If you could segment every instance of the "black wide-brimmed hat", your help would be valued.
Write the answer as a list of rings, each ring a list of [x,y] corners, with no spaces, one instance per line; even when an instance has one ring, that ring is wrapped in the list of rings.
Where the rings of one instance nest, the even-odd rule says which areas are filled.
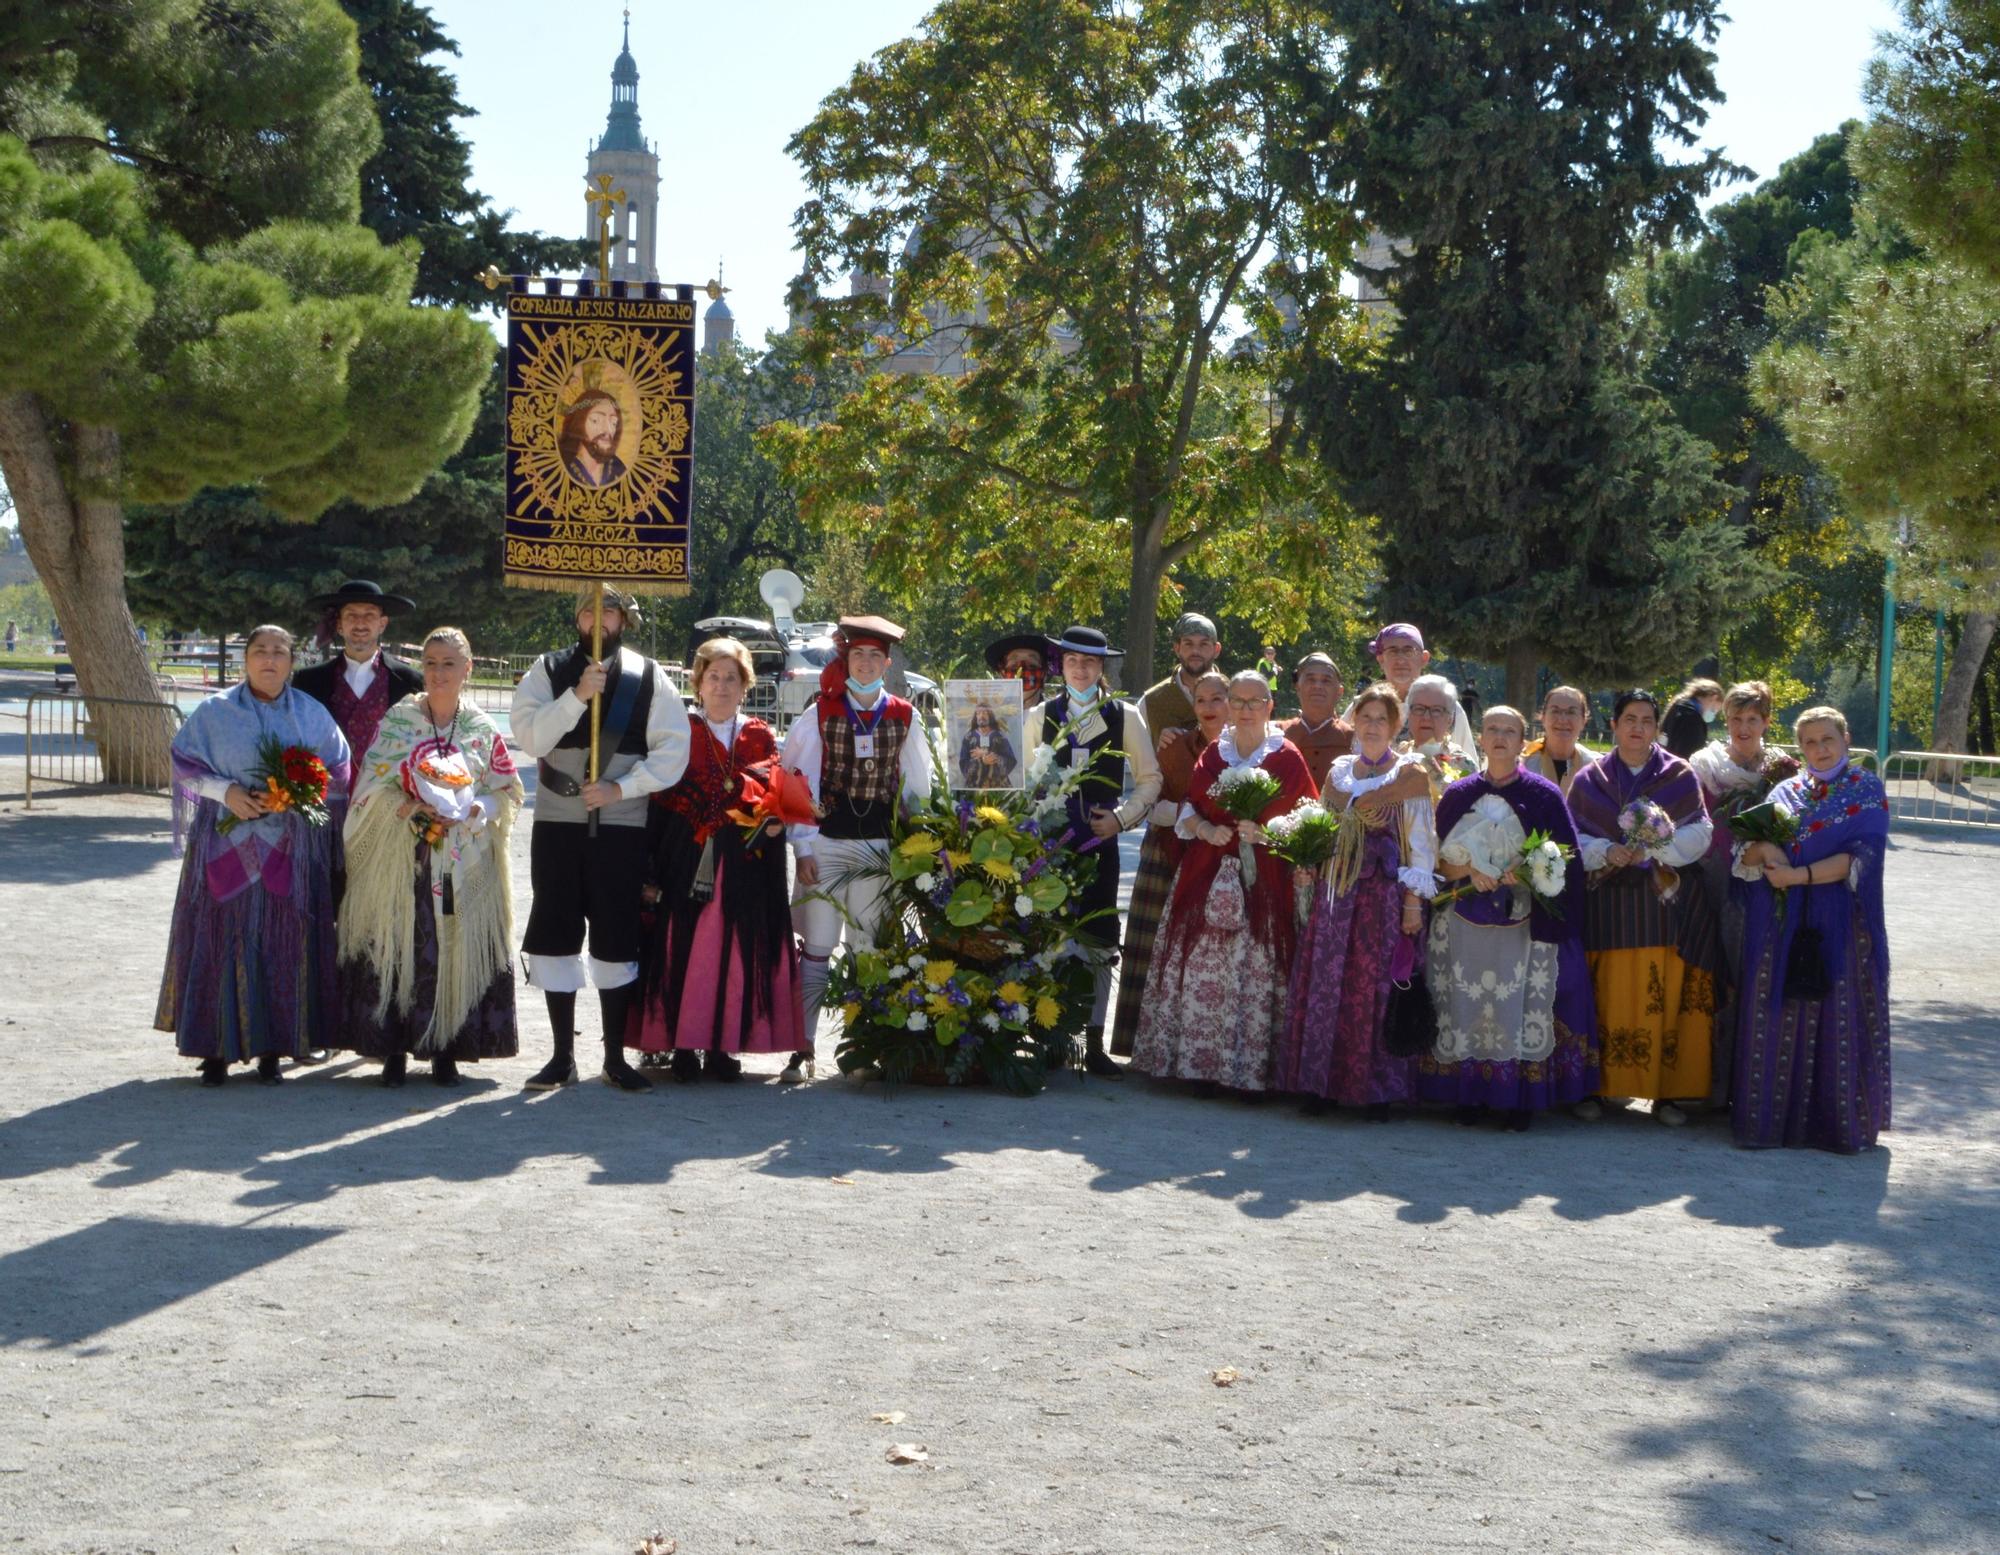
[[[1046,662],[1049,646],[1047,638],[1041,632],[1018,632],[998,639],[985,647],[984,656],[989,668],[997,673],[1003,672],[1007,656],[1016,650],[1031,649]]]
[[[1105,634],[1096,629],[1073,625],[1065,630],[1061,638],[1047,639],[1048,650],[1055,655],[1071,652],[1093,655],[1102,658],[1123,657],[1123,650],[1111,646]]]
[[[376,606],[392,617],[415,610],[415,603],[406,597],[386,593],[372,580],[347,580],[334,592],[313,597],[308,603],[312,608],[337,611],[348,604],[364,604]]]

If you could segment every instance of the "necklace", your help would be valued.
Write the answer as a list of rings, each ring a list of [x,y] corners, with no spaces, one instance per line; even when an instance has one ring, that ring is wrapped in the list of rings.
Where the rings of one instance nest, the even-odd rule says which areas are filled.
[[[432,730],[433,742],[443,753],[448,754],[454,750],[458,708],[454,705],[452,715],[442,729],[435,720],[432,700],[428,692],[424,699],[425,718]]]

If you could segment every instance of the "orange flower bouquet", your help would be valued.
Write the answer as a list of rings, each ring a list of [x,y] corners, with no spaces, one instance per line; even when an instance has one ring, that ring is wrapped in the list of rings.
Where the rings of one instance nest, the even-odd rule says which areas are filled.
[[[810,823],[817,818],[807,780],[799,773],[775,767],[771,769],[751,769],[741,775],[741,803],[727,812],[728,817],[742,828],[746,843],[754,843],[768,823],[775,821],[783,825]]]
[[[301,746],[285,746],[276,736],[267,736],[259,744],[259,766],[251,784],[244,785],[264,800],[267,814],[294,813],[309,826],[323,826],[331,818],[324,802],[331,776],[319,756]],[[218,832],[228,834],[240,821],[232,813],[219,821]]]

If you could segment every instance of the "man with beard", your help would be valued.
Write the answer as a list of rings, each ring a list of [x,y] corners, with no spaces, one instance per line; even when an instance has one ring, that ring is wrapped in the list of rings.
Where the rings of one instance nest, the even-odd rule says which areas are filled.
[[[1120,942],[1116,909],[1120,869],[1119,834],[1149,817],[1161,791],[1161,776],[1154,745],[1140,708],[1114,700],[1103,687],[1105,661],[1115,652],[1102,632],[1074,625],[1048,647],[1060,664],[1062,678],[1029,725],[1032,743],[1052,746],[1056,761],[1072,771],[1082,766],[1088,773],[1067,800],[1066,835],[1071,847],[1090,847],[1095,857],[1095,873],[1074,902],[1079,916],[1097,915],[1077,930],[1077,936],[1117,954]],[[1086,1032],[1085,1069],[1093,1075],[1117,1078],[1123,1071],[1104,1050],[1104,1024],[1109,1006],[1111,962],[1097,970],[1093,1004]],[[1133,780],[1131,798],[1122,798],[1128,770]]]
[[[1323,790],[1333,760],[1353,748],[1354,730],[1339,714],[1343,684],[1341,674],[1333,659],[1322,651],[1308,652],[1292,669],[1292,683],[1301,714],[1282,725],[1282,733],[1302,752],[1316,787]]]
[[[344,784],[351,793],[354,780],[384,718],[394,704],[424,689],[422,672],[379,647],[391,618],[415,609],[411,599],[387,593],[371,580],[347,580],[334,592],[313,597],[308,604],[322,612],[321,647],[339,637],[343,653],[292,675],[293,686],[325,707],[347,740],[351,762]],[[336,856],[331,885],[336,912],[345,892],[346,875],[343,862]],[[316,1048],[303,1055],[301,1063],[316,1064],[326,1061],[327,1049]]]
[[[1182,850],[1174,830],[1179,808],[1178,799],[1156,801],[1151,812],[1128,908],[1122,943],[1118,1001],[1109,1050],[1118,1056],[1131,1056],[1152,946]],[[1152,741],[1156,767],[1160,753],[1198,728],[1192,692],[1203,674],[1214,668],[1221,649],[1214,622],[1190,611],[1177,618],[1170,647],[1179,665],[1175,672],[1147,690],[1139,701],[1140,715]]]
[[[605,1082],[625,1091],[647,1091],[651,1085],[625,1060],[623,1043],[640,951],[639,913],[649,854],[645,844],[649,796],[676,784],[686,767],[692,728],[681,698],[658,664],[621,645],[623,626],[640,621],[632,602],[610,585],[602,585],[602,658],[592,659],[592,629],[598,586],[585,587],[576,609],[577,644],[542,656],[519,682],[511,706],[512,742],[517,751],[539,759],[530,858],[533,901],[523,945],[526,978],[543,990],[554,1035],[554,1056],[526,1085],[539,1091],[574,1083],[575,997],[586,984],[596,987],[602,1016]],[[599,776],[589,782],[590,703],[602,698]]]
[[[410,599],[386,593],[372,580],[347,580],[334,592],[313,597],[308,604],[324,613],[322,645],[338,636],[343,654],[294,673],[291,684],[326,707],[347,740],[354,766],[360,766],[389,707],[424,688],[423,676],[416,668],[381,649],[380,642],[392,617],[415,609]]]
[[[565,416],[559,436],[559,452],[572,479],[587,487],[610,486],[625,476],[626,467],[615,451],[622,432],[622,413],[614,396],[600,389],[590,389],[580,396]]]

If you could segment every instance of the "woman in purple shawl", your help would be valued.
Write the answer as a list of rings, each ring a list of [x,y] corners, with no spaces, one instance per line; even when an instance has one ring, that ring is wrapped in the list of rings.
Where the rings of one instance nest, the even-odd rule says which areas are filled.
[[[1808,769],[1774,787],[1770,800],[1796,818],[1799,838],[1785,850],[1764,842],[1744,845],[1739,862],[1763,868],[1747,903],[1733,1096],[1735,1142],[1749,1148],[1804,1146],[1846,1153],[1869,1149],[1890,1125],[1889,963],[1881,883],[1890,815],[1880,778],[1848,764],[1848,725],[1837,708],[1817,707],[1800,714],[1795,732]]]
[[[1534,1111],[1579,1102],[1597,1092],[1599,1080],[1594,999],[1582,936],[1586,889],[1574,826],[1558,785],[1519,765],[1527,730],[1524,717],[1512,707],[1494,706],[1481,720],[1485,771],[1450,784],[1437,807],[1441,876],[1470,885],[1468,893],[1433,911],[1427,965],[1439,1036],[1434,1049],[1419,1061],[1418,1090],[1423,1099],[1457,1105],[1461,1123],[1475,1123],[1489,1107],[1501,1113],[1505,1128],[1527,1130]],[[1525,839],[1536,832],[1570,850],[1552,898],[1537,895],[1519,862]]]
[[[1698,873],[1693,871],[1713,835],[1700,784],[1689,764],[1656,745],[1658,702],[1651,692],[1634,689],[1614,698],[1614,749],[1590,764],[1576,779],[1567,796],[1589,880],[1583,926],[1597,1009],[1604,1095],[1651,1099],[1656,1120],[1671,1127],[1686,1123],[1679,1101],[1706,1098],[1709,1087],[1719,945],[1715,916]],[[1585,1117],[1595,1116],[1598,1104],[1589,1099],[1576,1109]]]
[[[340,846],[349,750],[337,725],[321,704],[287,684],[293,657],[291,635],[278,625],[255,628],[246,641],[244,682],[201,703],[172,741],[176,838],[185,850],[155,1028],[176,1033],[179,1053],[199,1060],[203,1085],[221,1085],[230,1064],[256,1059],[261,1082],[278,1083],[280,1061],[327,1045],[325,1024],[338,1008],[332,877]],[[271,812],[263,796],[261,743],[271,739],[312,751],[330,773],[326,824],[310,825],[295,812]]]

